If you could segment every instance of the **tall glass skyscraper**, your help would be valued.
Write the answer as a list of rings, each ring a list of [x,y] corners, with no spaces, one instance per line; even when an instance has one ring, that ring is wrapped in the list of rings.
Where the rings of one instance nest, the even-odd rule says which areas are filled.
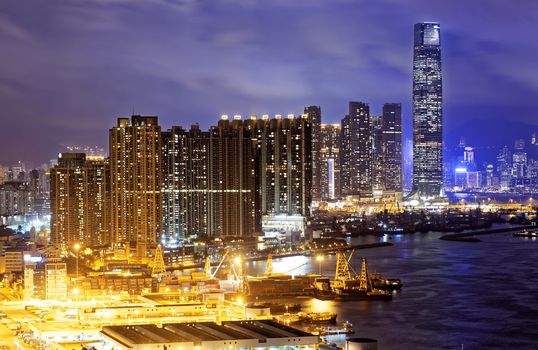
[[[443,151],[442,122],[442,89],[440,35],[440,23],[415,23],[414,32],[413,88],[413,164],[413,193],[417,194],[422,197],[438,197],[441,191],[443,180]]]

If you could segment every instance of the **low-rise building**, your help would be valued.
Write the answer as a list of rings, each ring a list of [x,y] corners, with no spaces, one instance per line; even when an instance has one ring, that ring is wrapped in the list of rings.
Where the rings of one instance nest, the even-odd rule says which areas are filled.
[[[227,349],[308,349],[317,348],[319,343],[319,337],[294,328],[277,323],[271,320],[258,320],[254,321],[227,321],[220,324],[210,322],[164,324],[162,328],[152,324],[128,326],[104,326],[101,333],[106,343],[115,349],[128,350],[159,350],[172,349],[195,350],[202,349],[206,350]]]

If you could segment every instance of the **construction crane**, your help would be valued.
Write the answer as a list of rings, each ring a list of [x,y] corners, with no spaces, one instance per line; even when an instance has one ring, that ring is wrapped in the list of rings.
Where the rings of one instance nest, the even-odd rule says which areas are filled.
[[[163,251],[161,245],[159,244],[156,249],[155,251],[153,264],[152,269],[152,276],[156,276],[160,279],[166,272],[166,270],[163,255]]]
[[[214,279],[216,275],[216,274],[224,262],[229,253],[228,249],[223,256],[216,269],[211,276],[212,279]],[[207,261],[206,262],[207,264]]]
[[[204,267],[204,271],[207,278],[212,278],[213,276],[211,272],[211,266],[210,257],[208,256],[207,255]]]
[[[347,258],[346,257],[344,250],[338,250],[337,253],[336,270],[334,279],[342,281],[351,279],[351,276],[349,268],[350,265]]]
[[[264,275],[269,275],[273,274],[272,256],[272,253],[269,253],[267,257],[266,267],[265,270]]]
[[[354,269],[350,262],[355,250],[350,253],[349,257],[346,257],[345,253],[342,249],[337,252],[337,259],[335,275],[335,281],[339,281],[342,282],[346,281],[359,279],[359,289],[361,290],[368,291],[372,289],[371,281],[368,272],[368,267],[367,260],[364,256],[362,259],[361,270],[360,274]],[[351,272],[353,272],[353,277],[351,276]]]
[[[284,272],[284,274],[287,274],[295,270],[308,264],[310,262],[306,262],[304,263],[303,263],[291,269]]]

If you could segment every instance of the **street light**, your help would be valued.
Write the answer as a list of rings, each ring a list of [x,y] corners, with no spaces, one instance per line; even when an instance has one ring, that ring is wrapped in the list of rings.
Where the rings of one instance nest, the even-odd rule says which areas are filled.
[[[78,243],[76,243],[73,247],[76,253],[76,278],[78,278],[79,272],[79,251],[81,247],[82,246]]]
[[[324,259],[325,258],[321,255],[318,255],[316,258],[317,262],[318,260],[319,266],[319,275],[323,274],[322,273],[322,262]]]

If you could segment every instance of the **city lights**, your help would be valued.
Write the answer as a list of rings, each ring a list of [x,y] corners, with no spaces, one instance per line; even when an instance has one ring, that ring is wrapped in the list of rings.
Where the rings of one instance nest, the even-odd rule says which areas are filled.
[[[527,322],[533,299],[538,221],[538,154],[536,110],[537,25],[533,19],[531,3],[500,2],[484,11],[484,4],[427,1],[391,2],[287,1],[231,3],[186,1],[117,1],[5,3],[0,18],[2,134],[0,149],[0,350],[11,348],[35,350],[316,349],[386,349],[489,348],[535,348],[537,342]]]

